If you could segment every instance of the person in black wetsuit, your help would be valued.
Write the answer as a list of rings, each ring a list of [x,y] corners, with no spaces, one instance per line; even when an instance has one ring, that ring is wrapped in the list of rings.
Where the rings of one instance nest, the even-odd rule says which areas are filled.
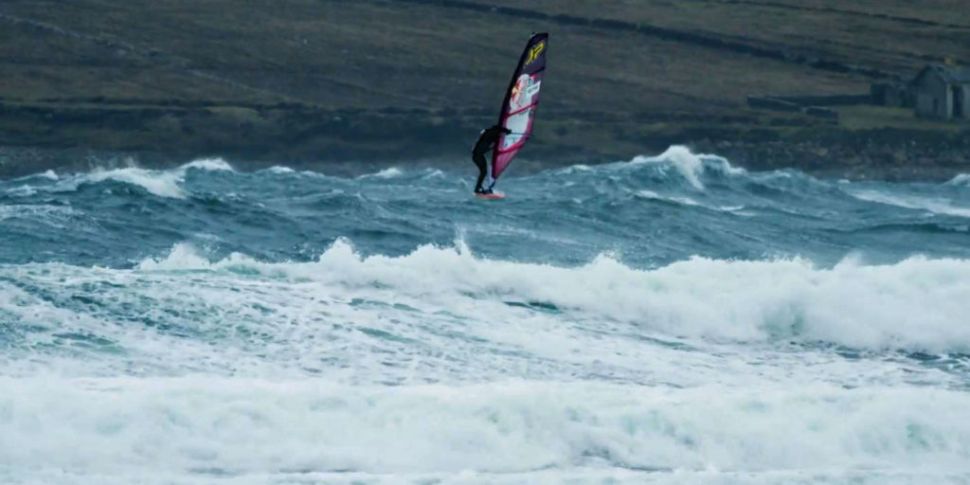
[[[473,149],[472,156],[474,162],[479,170],[479,174],[477,180],[474,190],[476,194],[488,194],[492,193],[491,188],[484,188],[483,183],[488,171],[487,162],[485,156],[489,151],[494,149],[501,133],[510,134],[512,131],[499,125],[494,125],[482,131]]]

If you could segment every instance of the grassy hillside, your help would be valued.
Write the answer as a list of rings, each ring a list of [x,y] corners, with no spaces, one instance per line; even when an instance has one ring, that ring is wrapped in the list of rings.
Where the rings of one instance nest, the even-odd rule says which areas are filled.
[[[853,122],[839,126],[811,116],[749,109],[747,96],[865,94],[871,81],[892,75],[909,76],[924,63],[943,60],[970,61],[970,6],[955,0],[854,2],[777,0],[589,1],[536,0],[526,5],[508,0],[371,0],[207,1],[7,0],[0,4],[0,145],[113,150],[160,154],[174,158],[220,153],[242,159],[305,162],[456,156],[464,154],[480,126],[492,122],[518,52],[531,31],[550,31],[549,67],[536,139],[525,156],[563,160],[626,157],[671,143],[722,139],[759,141],[814,131],[873,129],[889,127],[932,131],[951,128],[914,124],[909,116],[875,110],[846,113]]]

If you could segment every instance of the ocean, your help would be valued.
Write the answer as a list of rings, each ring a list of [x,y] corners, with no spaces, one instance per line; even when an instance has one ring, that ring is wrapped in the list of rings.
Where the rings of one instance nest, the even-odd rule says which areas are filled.
[[[662,154],[602,165],[577,165],[524,175],[513,169],[497,186],[509,196],[503,201],[479,201],[470,195],[475,167],[459,159],[451,169],[396,167],[354,178],[278,166],[256,171],[236,170],[230,160],[202,159],[173,169],[114,168],[74,174],[49,172],[0,181],[0,484],[624,483],[970,483],[970,175],[939,183],[895,183],[816,179],[796,170],[751,172],[723,158],[673,147]]]

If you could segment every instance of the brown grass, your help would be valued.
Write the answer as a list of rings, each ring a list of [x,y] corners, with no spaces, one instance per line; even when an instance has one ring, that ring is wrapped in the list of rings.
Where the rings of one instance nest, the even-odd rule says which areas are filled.
[[[970,16],[963,1],[866,0],[849,4],[832,0],[710,0],[581,2],[573,0],[535,0],[526,4],[510,0],[456,0],[436,3],[419,0],[288,0],[284,2],[219,0],[71,0],[4,0],[0,5],[0,106],[38,106],[53,110],[86,107],[134,111],[153,106],[182,106],[185,110],[150,116],[131,138],[113,137],[111,144],[166,146],[173,137],[214,130],[199,146],[214,147],[239,139],[237,129],[271,132],[286,144],[328,135],[331,125],[305,126],[308,121],[342,109],[366,112],[372,126],[353,126],[369,144],[381,142],[373,132],[385,129],[388,147],[418,138],[446,144],[445,150],[465,151],[470,140],[454,137],[493,119],[519,50],[531,31],[547,30],[552,35],[536,146],[581,146],[585,138],[607,152],[627,153],[656,139],[665,140],[685,131],[726,127],[738,132],[759,128],[787,133],[791,126],[820,124],[818,119],[753,111],[744,102],[748,95],[864,94],[873,78],[862,71],[838,72],[809,66],[806,57],[908,76],[924,63],[946,57],[970,60]],[[80,122],[50,126],[41,116],[21,125],[9,117],[0,121],[0,141],[96,144],[114,127],[87,127]],[[715,39],[733,45],[792,55],[786,59],[776,59],[634,29],[580,24],[574,20],[605,19]],[[890,111],[843,109],[844,122],[848,128],[923,124]],[[491,4],[529,10],[540,15],[520,15],[480,8]]]

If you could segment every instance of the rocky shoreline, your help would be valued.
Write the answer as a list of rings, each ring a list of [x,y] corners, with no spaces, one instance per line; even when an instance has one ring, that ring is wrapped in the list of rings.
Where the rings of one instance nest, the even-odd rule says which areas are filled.
[[[928,131],[887,129],[854,132],[840,131],[817,133],[810,137],[793,137],[789,140],[757,141],[706,140],[690,145],[698,150],[714,153],[729,159],[733,164],[754,170],[773,170],[791,168],[824,178],[843,178],[851,180],[914,181],[936,182],[948,180],[962,173],[970,173],[970,130],[951,134]]]
[[[45,171],[70,172],[135,165],[151,168],[169,168],[199,158],[222,157],[243,170],[282,165],[340,175],[357,175],[404,163],[444,168],[462,167],[479,128],[493,121],[485,112],[444,113],[426,110],[329,110],[299,105],[190,105],[168,104],[114,106],[94,102],[60,105],[0,103],[0,178],[11,178]],[[660,153],[671,145],[686,145],[694,151],[721,155],[738,166],[753,170],[797,169],[813,175],[857,180],[940,181],[970,171],[970,128],[962,131],[885,128],[852,131],[836,125],[804,125],[792,127],[769,127],[724,123],[709,125],[688,119],[594,120],[584,123],[557,124],[554,113],[544,123],[517,163],[517,172],[525,173],[578,163],[591,164],[632,159],[636,155]]]
[[[48,125],[34,130],[25,144],[8,137],[0,141],[0,178],[11,178],[52,170],[60,173],[129,166],[164,169],[202,158],[225,158],[242,171],[282,165],[349,177],[403,164],[462,170],[478,128],[488,122],[484,115],[449,119],[417,114],[363,115],[355,119],[353,113],[322,116],[318,111],[250,117],[241,122],[237,113],[231,116],[187,112],[151,111],[143,118],[100,113],[101,121],[88,127],[90,140],[84,141],[77,131],[89,122],[84,115],[52,117],[36,112]],[[640,130],[636,136],[620,135],[613,142],[585,145],[567,132],[552,140],[538,136],[521,155],[516,172],[521,174],[579,163],[590,164],[628,160],[636,156],[660,153],[671,145],[684,145],[698,153],[712,153],[727,158],[733,165],[751,170],[796,169],[815,176],[856,180],[918,181],[946,181],[961,173],[970,173],[970,130],[951,132],[894,129],[890,128],[853,131],[832,127],[790,131],[705,129],[694,128],[653,133]],[[625,130],[612,127],[613,136]],[[576,132],[592,129],[579,127]]]

